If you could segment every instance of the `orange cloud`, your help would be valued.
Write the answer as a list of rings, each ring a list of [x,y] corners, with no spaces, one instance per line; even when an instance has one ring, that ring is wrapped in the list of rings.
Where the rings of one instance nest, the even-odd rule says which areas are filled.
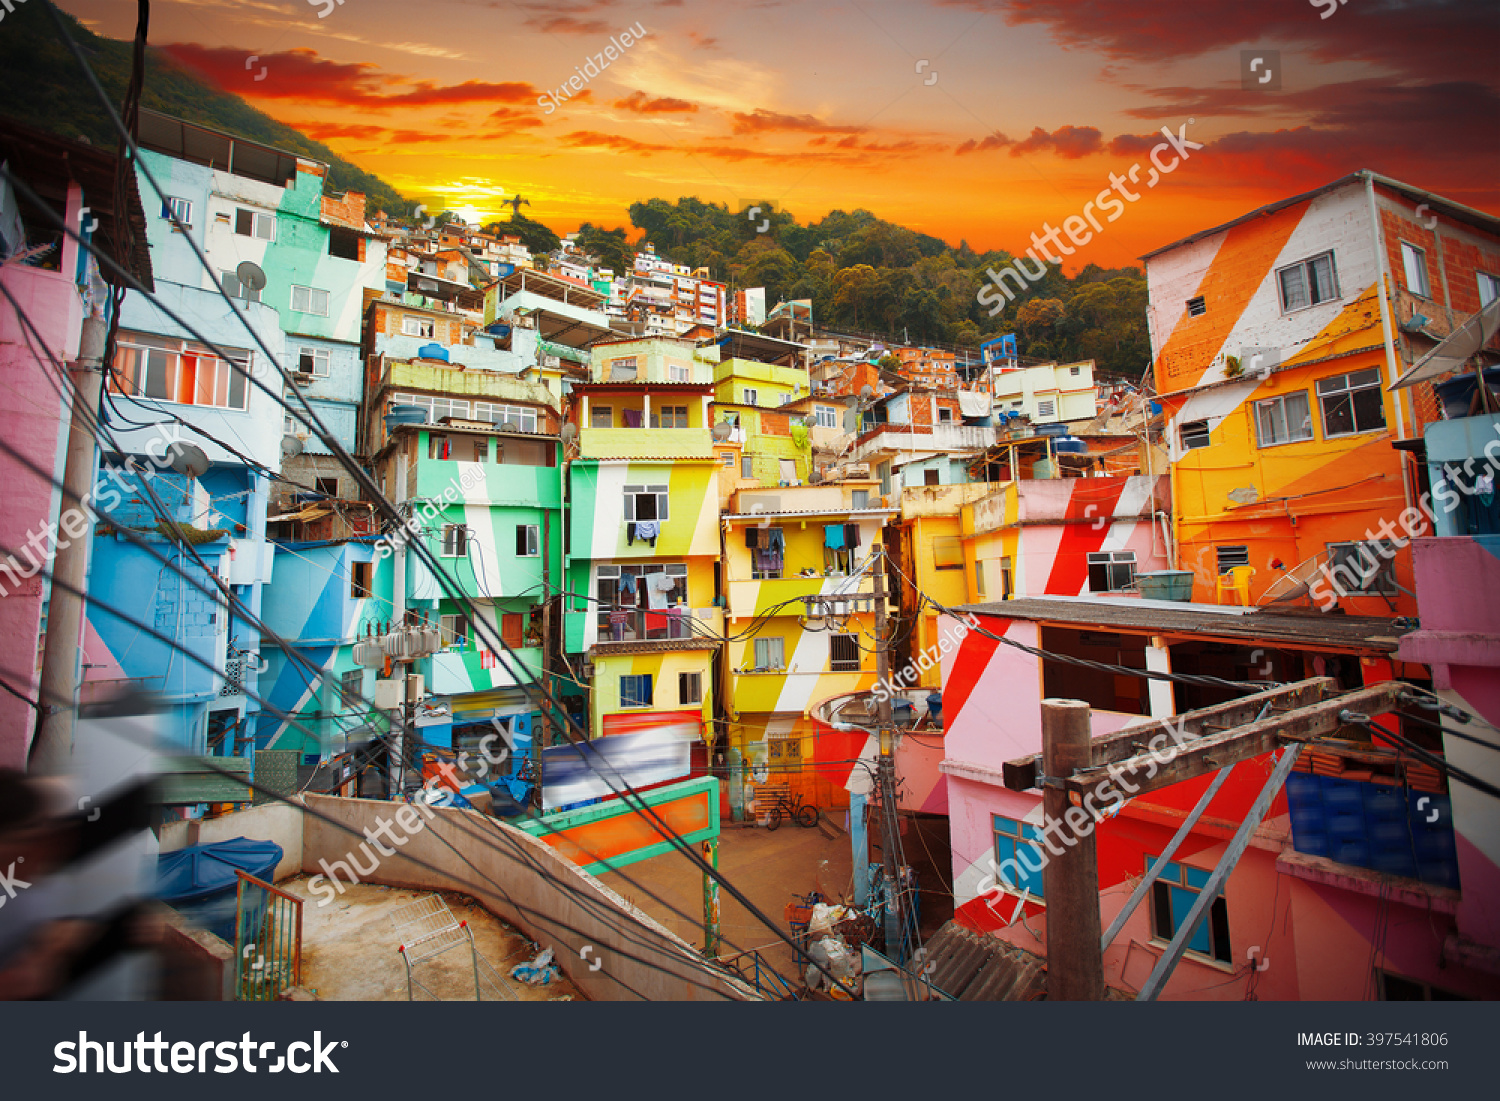
[[[650,98],[642,91],[638,90],[625,97],[614,101],[613,107],[641,114],[674,113],[696,113],[699,109],[698,105],[686,100],[669,97]]]

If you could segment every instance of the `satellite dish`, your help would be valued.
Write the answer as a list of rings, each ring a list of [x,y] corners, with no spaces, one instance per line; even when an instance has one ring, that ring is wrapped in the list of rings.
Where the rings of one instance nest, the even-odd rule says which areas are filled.
[[[190,478],[198,478],[209,469],[210,461],[203,450],[194,445],[178,442],[171,445],[168,451],[170,467],[176,472]]]
[[[850,408],[845,410],[843,422],[845,432],[853,432],[857,430],[858,424],[858,414],[856,409]]]
[[[562,426],[560,434],[562,439],[567,442],[570,442],[576,438],[578,433],[578,429],[576,425],[572,423],[567,423]]]
[[[729,438],[733,430],[729,423],[721,421],[714,426],[711,431],[711,435],[714,440],[718,442],[724,442]]]
[[[241,285],[248,290],[258,292],[264,289],[267,283],[267,278],[263,270],[256,263],[249,261],[242,261],[235,269],[236,278]]]
[[[871,398],[874,394],[874,388],[869,384],[865,384],[860,391],[860,396],[864,398]]]
[[[281,452],[284,458],[290,458],[295,457],[301,454],[303,450],[303,445],[302,440],[295,436],[291,435],[285,435],[281,443]]]

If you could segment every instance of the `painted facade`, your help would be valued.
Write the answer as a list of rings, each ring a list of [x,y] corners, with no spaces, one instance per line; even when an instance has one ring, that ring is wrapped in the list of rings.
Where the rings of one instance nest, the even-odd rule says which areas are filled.
[[[1389,391],[1400,372],[1478,307],[1482,280],[1500,269],[1500,220],[1373,174],[1360,173],[1155,252],[1146,258],[1150,304],[1148,313],[1158,393],[1167,415],[1179,568],[1194,571],[1196,600],[1214,600],[1219,575],[1233,566],[1249,566],[1252,601],[1302,563],[1354,567],[1360,575],[1339,603],[1351,614],[1412,614],[1415,610],[1410,552],[1397,547],[1388,565],[1376,566],[1383,521],[1394,522],[1419,496],[1418,467],[1392,444],[1413,438],[1438,414],[1426,388]]]

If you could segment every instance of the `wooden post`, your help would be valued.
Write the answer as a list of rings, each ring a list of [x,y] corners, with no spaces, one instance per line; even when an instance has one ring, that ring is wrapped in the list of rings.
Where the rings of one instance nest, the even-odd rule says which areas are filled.
[[[1048,997],[1052,1000],[1102,1000],[1104,993],[1096,846],[1091,815],[1085,829],[1073,829],[1065,818],[1070,805],[1068,794],[1061,785],[1063,779],[1091,764],[1090,708],[1083,700],[1043,699],[1041,707],[1045,785],[1043,790],[1044,842],[1050,836],[1059,854],[1049,849],[1043,877],[1047,921]]]

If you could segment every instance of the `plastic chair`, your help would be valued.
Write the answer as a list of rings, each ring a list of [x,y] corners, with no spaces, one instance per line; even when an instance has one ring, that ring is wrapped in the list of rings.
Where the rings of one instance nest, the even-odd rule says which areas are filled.
[[[1257,569],[1248,565],[1232,567],[1218,577],[1216,597],[1218,603],[1224,603],[1223,596],[1226,590],[1236,595],[1240,604],[1250,607],[1251,601],[1249,588],[1251,579],[1255,574]]]

